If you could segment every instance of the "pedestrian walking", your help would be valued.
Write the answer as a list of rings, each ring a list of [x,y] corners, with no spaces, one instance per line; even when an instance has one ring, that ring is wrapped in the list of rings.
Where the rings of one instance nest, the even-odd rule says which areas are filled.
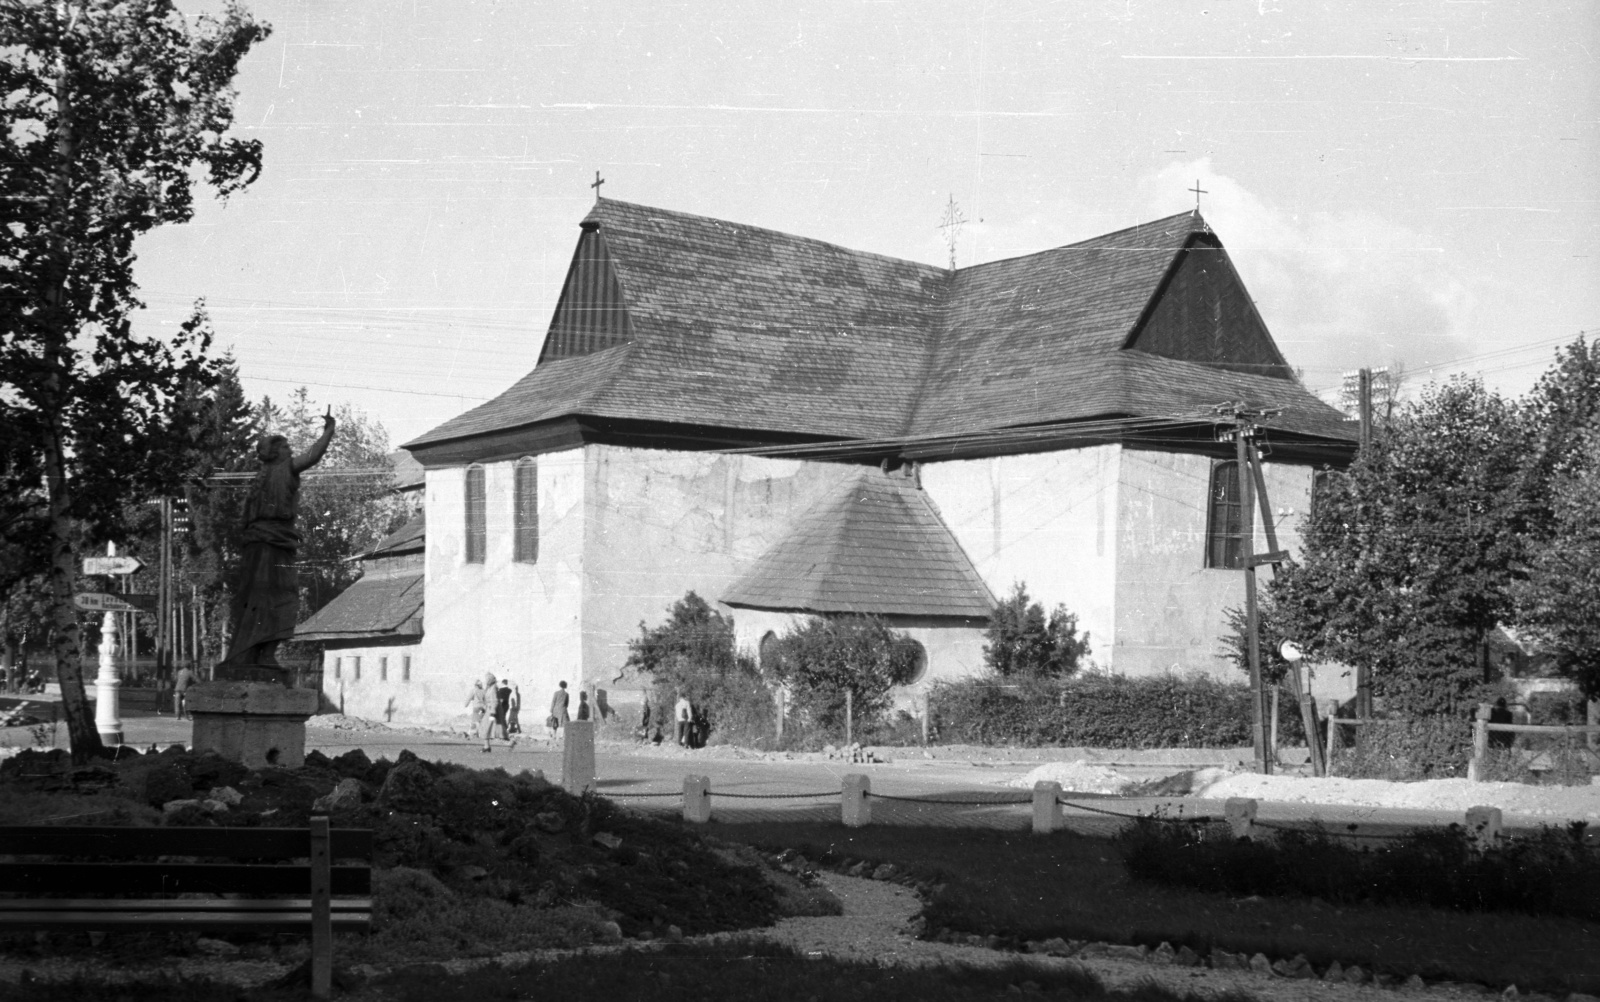
[[[520,735],[521,731],[519,718],[521,705],[520,687],[515,683],[510,683],[511,693],[508,708],[508,732],[513,735]]]
[[[684,748],[688,746],[690,728],[693,718],[693,710],[692,705],[686,694],[680,693],[674,708],[674,715],[676,723],[676,733],[677,743]]]
[[[493,726],[499,730],[501,740],[511,742],[508,719],[512,692],[509,680],[501,679],[495,690],[494,715]]]
[[[186,693],[188,688],[196,682],[195,674],[188,666],[179,669],[174,680],[174,708],[175,716],[179,719],[188,718]]]
[[[485,721],[488,715],[488,695],[482,679],[474,679],[472,690],[465,703],[469,710],[471,725],[470,736],[482,737],[483,741],[482,752],[490,752],[490,746]]]
[[[557,738],[559,730],[570,720],[568,713],[569,699],[566,681],[561,681],[553,697],[547,722],[552,742]]]
[[[586,721],[591,719],[591,710],[588,701],[588,693],[585,691],[579,691],[579,701],[576,713],[576,719],[580,721]]]

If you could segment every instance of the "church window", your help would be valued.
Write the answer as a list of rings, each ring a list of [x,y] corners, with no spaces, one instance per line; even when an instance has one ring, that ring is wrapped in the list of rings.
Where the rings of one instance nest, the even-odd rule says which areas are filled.
[[[410,656],[403,656],[401,662],[401,681],[408,683],[411,681],[411,664],[412,660]]]
[[[921,643],[914,640],[905,640],[905,645],[908,650],[907,663],[902,676],[897,683],[901,685],[913,685],[922,681],[926,675],[928,666],[927,651]]]
[[[352,681],[359,681],[361,677],[361,666],[362,658],[359,656],[351,656],[352,674]]]
[[[379,681],[388,681],[388,657],[379,657]]]
[[[1244,565],[1244,527],[1237,461],[1216,462],[1212,468],[1209,499],[1209,521],[1207,535],[1206,567],[1221,569],[1242,569]]]
[[[467,563],[484,563],[486,554],[486,503],[485,472],[483,466],[470,466],[466,472],[465,509],[465,559]]]
[[[335,657],[333,660],[334,678],[338,679],[342,678],[342,657]]]
[[[534,458],[525,457],[517,461],[514,468],[514,561],[535,564],[538,558],[539,536],[537,483],[537,467]]]

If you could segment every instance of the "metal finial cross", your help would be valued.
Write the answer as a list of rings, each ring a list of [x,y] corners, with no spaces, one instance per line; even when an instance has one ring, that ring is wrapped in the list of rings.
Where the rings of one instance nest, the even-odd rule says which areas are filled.
[[[1186,190],[1196,193],[1196,205],[1194,210],[1197,215],[1200,211],[1200,198],[1201,194],[1210,193],[1206,190],[1200,188],[1200,181],[1197,177],[1195,187]]]
[[[595,173],[595,182],[590,185],[590,187],[595,189],[597,202],[601,195],[600,188],[605,182],[598,170]]]
[[[952,193],[949,200],[940,225],[936,228],[942,231],[949,251],[949,269],[953,271],[956,267],[956,250],[958,237],[962,228],[967,221],[954,201]]]

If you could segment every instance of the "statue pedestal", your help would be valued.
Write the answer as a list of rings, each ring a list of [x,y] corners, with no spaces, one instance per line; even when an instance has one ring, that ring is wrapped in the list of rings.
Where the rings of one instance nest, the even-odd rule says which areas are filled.
[[[305,721],[318,710],[320,692],[310,689],[288,689],[268,682],[220,681],[194,685],[186,692],[187,706],[194,719],[191,749],[195,752],[212,751],[252,769],[270,766],[297,768],[303,764],[305,752]]]

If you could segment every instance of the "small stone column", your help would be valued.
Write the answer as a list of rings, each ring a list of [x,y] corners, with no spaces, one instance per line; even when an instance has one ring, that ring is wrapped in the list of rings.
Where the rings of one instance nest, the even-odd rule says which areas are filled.
[[[684,781],[684,794],[683,817],[686,822],[703,824],[709,822],[711,817],[711,808],[709,784],[709,777],[704,775],[686,775]]]
[[[1238,839],[1251,839],[1259,805],[1257,800],[1250,798],[1228,798],[1225,802],[1225,817],[1234,837]]]
[[[561,786],[569,793],[576,795],[595,785],[594,724],[592,720],[571,721],[563,725],[562,731],[564,736]]]
[[[1061,788],[1058,782],[1040,780],[1033,787],[1033,798],[1032,802],[1033,814],[1032,831],[1038,834],[1045,834],[1061,829],[1063,816],[1060,800]]]
[[[868,776],[861,774],[847,774],[842,779],[841,810],[841,820],[846,827],[863,827],[871,824],[870,781]]]
[[[1467,810],[1465,817],[1466,828],[1478,851],[1494,847],[1499,843],[1503,818],[1500,808],[1488,806],[1475,806]]]
[[[191,686],[185,695],[193,721],[191,747],[195,752],[212,751],[252,769],[274,766],[297,768],[303,765],[305,752],[305,721],[319,708],[319,691],[307,689],[288,689],[270,682],[220,681]]]
[[[120,679],[116,664],[116,651],[118,640],[118,614],[108,611],[103,617],[96,684],[96,726],[103,744],[110,746],[120,746],[125,742],[120,715]]]

